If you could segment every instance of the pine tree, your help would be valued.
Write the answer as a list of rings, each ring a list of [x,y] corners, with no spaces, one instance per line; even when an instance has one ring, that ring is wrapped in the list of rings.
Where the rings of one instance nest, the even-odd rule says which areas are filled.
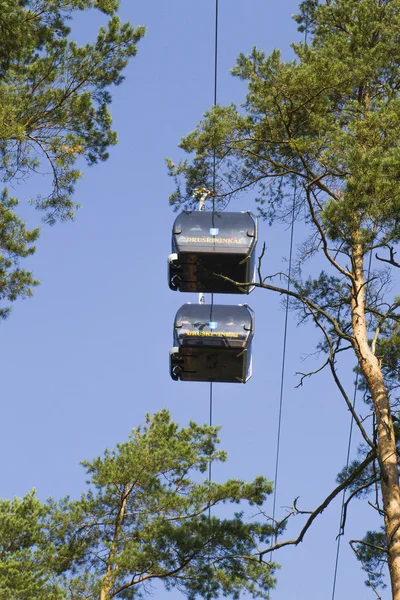
[[[226,453],[216,448],[219,428],[192,423],[182,429],[171,419],[167,410],[146,417],[146,425],[133,430],[129,440],[101,456],[83,463],[89,478],[89,490],[77,501],[49,502],[46,523],[49,572],[56,573],[67,600],[90,598],[104,600],[141,597],[155,580],[161,581],[167,590],[176,588],[193,600],[197,597],[217,598],[221,595],[238,599],[241,592],[247,591],[254,598],[268,598],[268,592],[274,585],[273,573],[276,565],[259,559],[256,551],[270,539],[274,529],[270,524],[244,519],[244,503],[256,507],[260,506],[272,490],[270,483],[261,476],[248,483],[233,478],[223,483],[209,482],[206,475],[210,461],[221,462],[226,461]],[[216,506],[240,503],[239,511],[229,518],[218,516]]]
[[[293,187],[295,191],[295,216],[307,224],[309,236],[299,244],[299,266],[321,254],[327,264],[319,276],[302,279],[300,268],[294,268],[290,292],[273,276],[260,276],[258,287],[290,296],[292,310],[297,310],[302,321],[309,320],[317,326],[322,336],[318,349],[327,357],[321,368],[329,369],[364,439],[361,459],[339,478],[339,486],[315,512],[314,517],[343,489],[350,489],[352,498],[361,495],[376,485],[380,487],[382,504],[376,506],[383,519],[384,532],[372,532],[352,545],[369,573],[369,584],[373,587],[382,580],[371,571],[377,562],[388,561],[393,600],[400,600],[400,492],[399,488],[397,434],[392,415],[396,413],[400,363],[399,312],[400,298],[393,295],[390,284],[394,273],[400,266],[396,253],[400,235],[400,44],[400,0],[330,0],[322,4],[315,0],[306,0],[300,4],[300,13],[295,17],[301,31],[307,31],[307,40],[292,45],[295,58],[284,62],[278,49],[269,56],[255,48],[250,56],[240,55],[232,73],[249,84],[244,106],[217,106],[207,113],[194,131],[183,139],[181,147],[193,157],[176,165],[168,161],[170,172],[177,184],[170,203],[190,207],[199,188],[209,190],[217,205],[248,189],[256,189],[262,215],[271,221],[287,218],[292,212]],[[354,411],[338,372],[338,356],[351,351],[356,359],[367,406],[372,407],[374,417],[371,427]],[[287,543],[299,543],[313,518],[297,538]],[[213,186],[213,164],[218,168]],[[372,269],[367,267],[373,257]]]
[[[73,198],[75,185],[81,175],[76,166],[78,159],[83,158],[89,166],[108,158],[108,150],[117,140],[108,108],[111,101],[110,87],[123,81],[122,72],[129,59],[136,54],[137,44],[144,34],[144,27],[133,28],[129,23],[121,23],[116,14],[119,0],[0,0],[0,179],[6,185],[16,179],[25,179],[39,172],[51,172],[47,193],[29,200],[35,207],[42,211],[46,222],[52,224],[59,220],[72,219],[76,208]],[[34,252],[39,229],[28,230],[16,213],[18,199],[9,197],[5,187],[0,198],[0,301],[13,302],[16,298],[30,295],[37,282],[31,273],[19,269],[19,260]],[[97,9],[109,16],[107,26],[100,28],[95,43],[79,46],[74,40],[70,25],[75,12]],[[8,314],[9,306],[5,304],[0,307],[0,318]]]

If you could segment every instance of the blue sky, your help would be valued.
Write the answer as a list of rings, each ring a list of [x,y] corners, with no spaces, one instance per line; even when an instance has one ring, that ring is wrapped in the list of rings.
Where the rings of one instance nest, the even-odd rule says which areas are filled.
[[[168,177],[163,158],[180,159],[179,138],[193,128],[213,101],[214,0],[186,1],[124,0],[121,7],[120,18],[149,27],[137,55],[125,72],[126,82],[114,91],[112,113],[120,141],[107,163],[86,170],[77,188],[76,200],[83,205],[74,223],[43,228],[36,255],[28,263],[42,283],[32,299],[17,303],[9,320],[0,326],[0,359],[2,367],[3,414],[0,449],[3,459],[0,496],[23,495],[34,486],[42,500],[49,496],[78,495],[84,490],[85,475],[78,461],[100,454],[103,450],[125,440],[131,428],[143,422],[145,414],[166,407],[183,426],[190,418],[202,423],[208,420],[208,384],[172,382],[168,373],[168,358],[175,312],[184,301],[196,301],[196,295],[172,293],[167,286],[166,266],[174,215],[167,202],[174,185]],[[295,371],[312,370],[319,364],[315,356],[304,362],[305,355],[313,353],[316,333],[312,327],[298,327],[292,314],[289,323],[277,505],[280,518],[298,495],[301,509],[314,509],[335,486],[335,476],[345,463],[350,422],[346,409],[327,373],[317,376],[298,389]],[[214,384],[214,424],[222,424],[222,447],[229,452],[229,462],[214,469],[215,480],[237,477],[250,480],[260,473],[272,479],[274,472],[284,314],[280,298],[258,289],[247,300],[256,313],[256,331],[253,346],[253,377],[246,385]],[[242,102],[245,86],[228,74],[239,52],[249,52],[254,44],[268,53],[278,46],[286,59],[291,58],[290,42],[300,38],[290,14],[296,11],[297,1],[220,0],[218,103]],[[276,600],[319,600],[331,597],[340,504],[337,500],[319,518],[301,546],[280,551],[273,558],[282,565],[272,597]],[[375,597],[363,585],[364,576],[347,545],[349,539],[362,537],[368,527],[373,527],[373,513],[356,500],[350,508],[348,525],[341,549],[336,595],[337,600],[353,597]],[[289,231],[284,226],[261,223],[259,239],[267,244],[264,270],[269,273],[284,269],[289,251]],[[81,42],[93,35],[103,18],[94,13],[77,20],[74,35]],[[22,212],[32,226],[41,217],[24,207],[30,185],[20,185],[13,191],[21,198]],[[230,206],[230,210],[257,210],[251,191]],[[352,390],[352,363],[349,357],[341,367],[350,394]],[[292,523],[285,537],[295,538],[303,522],[299,516]],[[179,599],[179,592],[159,592],[156,597]],[[296,227],[295,240],[301,242],[301,228]],[[46,176],[34,185],[46,187]],[[214,300],[235,303],[235,297]],[[354,437],[352,456],[359,441]],[[265,510],[272,512],[272,498]]]

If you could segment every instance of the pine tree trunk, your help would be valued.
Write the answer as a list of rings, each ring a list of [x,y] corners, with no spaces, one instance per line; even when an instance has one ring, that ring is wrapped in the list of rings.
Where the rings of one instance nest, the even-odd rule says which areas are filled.
[[[391,583],[393,600],[400,600],[400,493],[395,434],[390,409],[389,399],[379,361],[372,351],[368,342],[365,309],[365,283],[363,269],[363,247],[357,240],[353,247],[353,274],[355,278],[352,291],[351,308],[353,333],[355,341],[355,348],[360,368],[366,380],[372,399],[376,416],[377,434],[377,454],[381,475],[382,503],[383,507],[388,554],[388,561]]]
[[[99,600],[109,600],[109,595],[114,583],[114,579],[113,575],[118,569],[118,565],[114,565],[114,560],[118,542],[125,514],[128,497],[128,486],[127,486],[123,497],[115,526],[112,544],[108,556],[106,572],[103,579]]]

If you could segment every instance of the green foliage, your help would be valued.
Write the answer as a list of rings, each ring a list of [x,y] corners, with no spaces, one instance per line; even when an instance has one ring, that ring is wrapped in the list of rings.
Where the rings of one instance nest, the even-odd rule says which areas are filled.
[[[136,54],[137,46],[145,31],[143,27],[134,28],[128,23],[121,23],[115,13],[119,5],[118,0],[28,0],[21,2],[10,0],[0,0],[0,179],[5,182],[28,177],[39,171],[52,172],[48,193],[31,199],[33,205],[44,212],[44,219],[49,223],[73,218],[76,206],[72,198],[76,182],[82,174],[76,165],[83,159],[90,165],[108,159],[108,150],[117,140],[108,108],[111,101],[109,88],[123,81],[122,72],[129,59]],[[75,42],[69,23],[76,12],[95,8],[110,16],[107,25],[99,29],[96,41],[80,46]],[[6,289],[2,297],[11,300],[31,294],[34,281],[30,273],[14,271],[8,263],[5,267],[10,277],[15,277],[17,281],[8,292],[8,281],[0,277],[0,289]],[[35,235],[24,230],[24,224],[14,215],[15,229],[27,236]],[[7,260],[8,250],[0,244],[0,260]],[[16,207],[8,202],[7,207],[8,213]],[[3,307],[1,317],[8,311]],[[19,244],[20,234],[14,243]],[[35,249],[30,245],[30,254]]]
[[[310,301],[335,320],[342,331],[349,329],[350,301],[350,290],[343,277],[341,278],[329,274],[322,270],[320,274],[317,278],[308,277],[303,281],[299,276],[293,284],[296,291],[303,299]],[[337,333],[328,318],[321,315],[318,322],[322,324],[329,335],[330,342],[340,344]],[[292,308],[297,310],[302,318],[306,320],[309,316],[303,302],[297,301],[292,302]],[[330,351],[324,338],[319,345],[319,349],[325,352]]]
[[[14,209],[18,203],[17,199],[8,197],[7,190],[3,190],[0,197],[0,302],[6,301],[11,302],[18,298],[31,295],[33,286],[36,286],[39,282],[34,279],[31,273],[25,270],[21,270],[18,265],[18,259],[26,257],[34,253],[35,248],[32,244],[36,241],[39,235],[39,229],[27,230],[23,221],[15,214]],[[6,318],[9,312],[9,307],[4,307],[0,306],[0,318]]]
[[[369,577],[365,582],[367,586],[374,586],[374,588],[380,587],[385,588],[384,573],[387,566],[387,545],[385,533],[383,528],[379,531],[368,531],[363,540],[357,541],[354,545],[357,556]]]
[[[102,589],[106,599],[140,597],[152,580],[161,579],[167,590],[177,588],[189,598],[203,597],[218,598],[220,593],[236,599],[246,590],[253,598],[267,598],[269,589],[275,584],[272,575],[275,566],[259,561],[255,554],[259,543],[266,542],[273,533],[271,525],[245,520],[242,510],[229,518],[220,518],[214,513],[209,519],[208,510],[220,504],[239,504],[245,501],[251,506],[260,506],[272,489],[270,483],[260,476],[250,483],[232,479],[220,484],[206,480],[200,476],[207,471],[210,461],[219,462],[227,460],[225,452],[215,449],[218,442],[218,428],[198,425],[192,422],[185,428],[179,428],[166,410],[146,417],[146,425],[133,430],[128,442],[117,445],[116,449],[83,464],[89,476],[89,491],[77,501],[51,502],[48,523],[55,549],[53,565],[63,579],[67,597],[73,599],[67,590],[81,590],[77,597],[98,597]]]
[[[56,584],[52,580],[43,550],[45,539],[42,524],[47,509],[37,500],[33,492],[21,499],[17,498],[13,500],[0,500],[0,600],[62,600],[64,597]]]
[[[317,7],[314,1],[308,11],[311,26],[315,31],[311,44],[293,44],[296,60],[284,62],[278,49],[268,56],[255,48],[249,56],[240,55],[231,73],[248,83],[248,95],[242,111],[234,106],[214,108],[206,114],[196,129],[182,140],[181,146],[186,152],[195,154],[192,162],[185,161],[175,166],[169,161],[170,173],[176,178],[178,186],[171,198],[171,203],[189,205],[198,188],[212,189],[211,177],[214,152],[219,165],[215,193],[220,202],[247,188],[257,187],[265,215],[273,216],[285,197],[283,183],[291,185],[295,176],[301,189],[305,185],[310,193],[318,196],[318,215],[328,238],[351,246],[351,234],[355,225],[360,227],[367,245],[399,240],[398,216],[400,209],[398,178],[400,159],[398,144],[400,132],[400,101],[398,93],[400,52],[397,40],[400,27],[400,6],[398,0],[379,2],[375,0],[338,0]]]
[[[395,321],[385,325],[381,337],[378,339],[377,344],[376,353],[381,362],[382,368],[388,388],[391,390],[398,388],[400,384],[400,323]],[[398,297],[397,302],[400,301]]]

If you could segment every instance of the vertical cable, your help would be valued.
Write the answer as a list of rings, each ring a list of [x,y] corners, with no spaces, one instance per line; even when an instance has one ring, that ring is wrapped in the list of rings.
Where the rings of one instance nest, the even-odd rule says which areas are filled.
[[[213,423],[213,385],[211,381],[210,383],[209,398],[209,426],[211,427]],[[208,476],[209,482],[213,481],[212,480],[212,464],[211,462],[209,463]],[[209,517],[211,514],[211,508],[209,508]]]
[[[218,28],[219,6],[219,0],[215,0],[215,19],[214,42],[214,82],[213,105],[215,107],[217,103],[217,88],[218,66]],[[212,227],[215,227],[214,219],[215,205],[216,170],[216,153],[214,148],[213,155],[213,167],[212,190]],[[212,426],[213,420],[213,382],[210,382],[209,391],[209,425]],[[214,300],[214,293],[211,294],[210,322],[214,318],[212,317]],[[208,480],[211,484],[212,478],[212,463],[210,459],[208,473]],[[211,507],[208,508],[208,519],[211,520]],[[210,589],[209,587],[208,598],[210,598]]]
[[[342,495],[341,512],[340,517],[339,530],[337,538],[337,545],[335,561],[333,584],[332,593],[332,600],[334,600],[335,595],[340,551],[341,542],[341,538],[343,533],[342,528],[342,524],[344,508],[346,493],[346,489],[344,489]],[[351,446],[354,418],[352,414],[350,426],[348,442],[346,462],[346,472],[349,465]],[[353,411],[355,408],[356,400],[359,374],[357,372],[354,389],[353,401],[352,405]]]
[[[219,0],[215,0],[215,14],[214,37],[214,74],[213,107],[217,106],[217,95],[218,73],[218,46],[219,4]],[[214,215],[215,211],[216,175],[216,153],[214,148],[213,155],[213,168],[212,191],[212,227],[215,228]],[[211,315],[210,320],[212,320],[212,310],[214,299],[214,295],[212,292],[211,297]]]
[[[287,294],[286,298],[285,315],[283,339],[283,345],[281,371],[280,389],[279,410],[277,433],[277,440],[275,466],[273,503],[273,512],[272,514],[273,524],[275,524],[276,503],[277,495],[279,464],[280,444],[282,416],[283,402],[284,382],[286,358],[287,336],[288,324],[289,300],[289,296]],[[296,179],[294,185],[292,212],[291,217],[290,247],[289,252],[289,262],[287,288],[288,292],[290,289],[290,283],[292,268],[293,242],[294,236],[295,209],[296,201]],[[272,560],[272,551],[269,559]],[[277,538],[277,533],[275,536],[275,542]]]
[[[214,75],[213,106],[215,107],[217,103],[217,90],[218,68],[218,35],[219,13],[219,0],[215,0],[215,14],[214,37]],[[212,226],[214,227],[215,197],[216,175],[216,154],[214,148],[213,155],[213,173],[212,206]],[[209,404],[209,416],[210,426],[212,425],[213,393],[213,383],[210,381]],[[212,316],[214,300],[214,293],[211,293],[211,298],[210,321],[212,321]],[[211,482],[211,462],[209,468],[209,479]]]
[[[339,529],[337,539],[337,545],[335,561],[333,583],[331,600],[334,600],[335,596],[340,550],[341,542],[341,538],[344,532],[342,529],[343,516],[346,493],[346,489],[344,489],[342,495],[341,511],[340,518]],[[349,465],[354,419],[354,417],[352,413],[348,442],[346,464],[346,472]],[[359,377],[359,372],[357,371],[354,387],[354,391],[352,407],[354,412],[356,401]],[[370,251],[366,287],[365,292],[366,298],[368,293],[368,285],[371,269],[372,255],[372,251]]]
[[[218,28],[219,8],[219,4],[218,0],[216,0],[215,9],[215,26],[214,49],[214,94],[213,101],[214,107],[217,103],[217,89],[218,67]]]
[[[275,525],[276,505],[279,467],[280,447],[283,402],[284,382],[285,371],[287,338],[289,302],[289,297],[287,294],[286,298],[284,327],[283,340],[282,361],[281,370],[280,391],[279,408],[277,434],[277,439],[275,463],[274,483],[273,506],[272,517],[273,525]],[[287,285],[287,291],[290,291],[290,282],[292,266],[293,243],[294,235],[295,208],[296,198],[296,178],[294,182],[293,199],[291,221],[290,243],[289,258],[288,280]],[[307,44],[308,26],[308,15],[307,13],[305,28],[305,44]],[[272,551],[270,554],[270,562],[272,559]],[[277,533],[275,536],[275,543],[277,539]]]

